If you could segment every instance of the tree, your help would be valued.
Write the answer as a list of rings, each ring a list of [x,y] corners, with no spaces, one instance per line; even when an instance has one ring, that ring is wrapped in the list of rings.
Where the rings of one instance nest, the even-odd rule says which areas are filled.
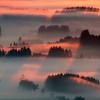
[[[75,99],[73,100],[85,100],[85,98],[80,96],[79,97],[75,97]]]
[[[19,83],[19,88],[26,90],[33,90],[34,91],[38,89],[38,84],[35,84],[34,82],[27,80],[21,80]]]
[[[83,44],[88,44],[90,40],[90,34],[88,30],[83,30],[80,37],[80,43]]]

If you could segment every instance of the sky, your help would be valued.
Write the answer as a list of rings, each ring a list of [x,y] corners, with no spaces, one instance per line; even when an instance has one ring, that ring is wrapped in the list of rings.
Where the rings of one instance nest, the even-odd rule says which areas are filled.
[[[46,10],[48,9],[46,8],[51,9],[57,8],[55,9],[63,8],[69,6],[87,6],[85,5],[89,6],[93,6],[98,7],[100,6],[100,1],[98,0],[0,0],[0,14],[34,14],[34,12],[37,13],[37,12],[40,13],[44,13],[48,12],[49,13],[53,13]],[[42,8],[44,9],[41,9]]]

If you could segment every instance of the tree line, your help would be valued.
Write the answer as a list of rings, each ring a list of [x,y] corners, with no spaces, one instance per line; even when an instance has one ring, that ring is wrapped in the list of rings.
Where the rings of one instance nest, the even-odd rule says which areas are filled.
[[[31,49],[27,47],[23,47],[19,49],[13,48],[8,51],[8,52],[3,49],[0,49],[0,57],[27,57],[31,56],[36,57],[42,57],[40,56],[45,57],[43,56],[52,57],[72,57],[72,51],[69,49],[65,49],[65,50],[61,47],[57,47],[53,46],[55,47],[51,47],[49,50],[47,55],[40,53],[42,52],[36,53],[32,52],[32,50]]]

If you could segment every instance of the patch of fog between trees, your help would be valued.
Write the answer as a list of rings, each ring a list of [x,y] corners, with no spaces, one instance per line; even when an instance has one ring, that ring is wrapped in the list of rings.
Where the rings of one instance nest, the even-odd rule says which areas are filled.
[[[89,17],[88,15],[88,17],[84,16],[77,16],[79,17],[75,16],[76,17],[72,16],[66,16],[68,15],[64,16],[55,16],[51,18],[51,20],[54,24],[54,22],[60,24],[65,24],[69,25],[71,31],[71,35],[75,35],[74,36],[78,35],[79,36],[82,30],[87,29],[89,29],[92,35],[93,34],[99,34],[100,28],[99,30],[100,22],[99,24],[100,19],[99,16],[90,17],[92,16]]]
[[[7,60],[6,63],[4,63],[5,64],[1,66],[4,66],[4,67],[3,68],[0,67],[1,70],[2,68],[3,70],[5,73],[2,74],[4,74],[2,81],[0,83],[0,100],[34,100],[32,99],[37,100],[56,100],[55,98],[51,96],[51,92],[43,93],[45,94],[41,93],[41,89],[43,86],[43,84],[45,80],[41,83],[39,89],[37,91],[33,92],[29,91],[30,92],[26,91],[22,91],[18,89],[18,83],[13,83],[9,80],[9,76],[12,75],[13,70],[13,67],[15,71],[15,69],[17,70],[21,67],[18,67],[14,64],[16,64],[16,61],[15,63],[13,59],[13,62],[11,62],[9,66],[7,66],[9,61],[7,59],[4,60],[3,58],[2,60],[0,58],[0,62],[1,61],[3,62],[3,61]],[[65,98],[74,98],[76,96],[83,96],[87,99],[85,100],[99,100],[100,98],[100,91],[94,91],[96,92],[88,93],[87,92],[83,94],[84,93],[73,94],[69,94],[67,93],[63,94],[59,93],[58,95],[58,93],[54,93],[56,97],[57,94],[57,96],[61,96],[63,95],[67,97]],[[10,72],[7,74],[6,72],[6,71],[4,71],[4,68],[5,66],[5,68],[9,69],[9,70],[7,70],[7,72]],[[23,63],[27,60],[23,60],[19,62],[21,63],[23,62]],[[46,67],[49,63],[45,65],[42,65]],[[51,69],[52,63],[48,66],[50,66]],[[37,82],[33,80],[35,83],[39,83]],[[10,69],[10,67],[11,68],[12,68],[11,72]],[[7,75],[6,78],[5,75],[6,73]],[[19,59],[18,59],[17,64],[19,61]],[[51,60],[55,61],[54,59]],[[32,61],[34,61],[33,58]],[[83,61],[82,65],[84,63]],[[10,60],[12,61],[12,59]],[[50,62],[49,60],[48,62]],[[19,66],[19,64],[17,65]],[[75,66],[74,64],[73,66]],[[60,59],[59,60],[60,62]],[[90,62],[91,64],[91,61]],[[99,61],[98,62],[99,64]]]
[[[48,92],[43,94],[43,92],[42,94],[40,90],[34,91],[36,92],[31,92],[23,91],[15,89],[12,89],[13,90],[12,92],[10,88],[10,90],[6,91],[5,94],[1,95],[0,96],[0,100],[34,100],[32,99],[37,100],[59,100],[55,97],[60,96],[66,96],[64,97],[71,99],[69,100],[73,100],[76,96],[81,96],[85,98],[85,100],[99,100],[100,98],[99,93],[100,95],[100,91],[96,91],[92,93],[88,93],[82,94],[84,93],[75,94],[61,93],[54,93]],[[7,93],[8,91],[8,95]]]
[[[55,15],[50,18],[49,18],[46,16],[30,16],[26,15],[28,16],[14,15],[4,15],[0,17],[0,24],[2,27],[2,31],[4,32],[2,32],[4,36],[8,36],[9,33],[9,36],[15,39],[14,37],[15,35],[19,36],[22,35],[26,35],[27,37],[27,34],[31,36],[31,34],[37,34],[37,31],[40,25],[46,25],[51,24],[49,25],[56,24],[64,24],[69,26],[71,32],[68,35],[79,36],[82,30],[87,29],[89,29],[91,33],[95,34],[99,34],[100,28],[99,30],[100,22],[99,24],[100,18],[100,17],[95,15],[96,16],[90,15],[90,16],[85,15],[81,16],[83,15],[78,16],[72,15],[72,17],[69,13],[69,15]],[[37,37],[39,38],[38,35]],[[42,38],[45,39],[47,38]],[[65,34],[67,35],[67,33]],[[33,37],[34,39],[34,36]]]

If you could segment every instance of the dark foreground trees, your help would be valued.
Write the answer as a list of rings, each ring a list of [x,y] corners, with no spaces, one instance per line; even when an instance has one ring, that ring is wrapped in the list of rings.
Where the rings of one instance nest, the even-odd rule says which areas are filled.
[[[0,57],[2,57],[6,55],[6,53],[2,48],[0,51]]]
[[[95,90],[95,87],[94,86],[100,86],[100,84],[99,80],[95,79],[96,78],[88,77],[80,76],[77,74],[72,74],[68,73],[62,74],[63,73],[55,75],[48,76],[48,77],[45,82],[45,87],[47,91],[57,92],[60,93],[58,92],[63,93],[68,93],[66,92],[73,93],[77,93],[81,92],[82,89],[82,92],[85,91]],[[91,84],[94,84],[94,85],[93,87]],[[85,80],[85,85],[84,83]],[[88,84],[89,82],[90,84]]]
[[[80,96],[79,97],[75,97],[75,99],[73,100],[85,100],[85,98]]]
[[[48,56],[49,57],[72,57],[72,51],[70,49],[66,49],[64,50],[63,48],[59,47],[52,47],[49,49]]]
[[[100,48],[100,35],[97,36],[97,35],[90,34],[89,30],[84,30],[81,32],[80,41],[81,45],[85,45],[94,46],[99,46]]]
[[[56,96],[57,100],[70,100],[64,96],[57,96],[57,98]]]
[[[38,84],[35,84],[34,82],[27,80],[21,80],[19,83],[19,88],[25,90],[30,90],[34,91],[38,89]]]
[[[57,96],[57,98],[56,96],[57,100],[72,100],[67,98],[64,96]],[[81,96],[78,96],[73,99],[73,100],[81,100],[85,100],[85,98]]]
[[[9,57],[24,57],[31,56],[31,52],[32,53],[30,49],[31,48],[22,47],[24,48],[18,49],[20,50],[15,49],[11,49],[11,50],[7,52],[6,56]]]

